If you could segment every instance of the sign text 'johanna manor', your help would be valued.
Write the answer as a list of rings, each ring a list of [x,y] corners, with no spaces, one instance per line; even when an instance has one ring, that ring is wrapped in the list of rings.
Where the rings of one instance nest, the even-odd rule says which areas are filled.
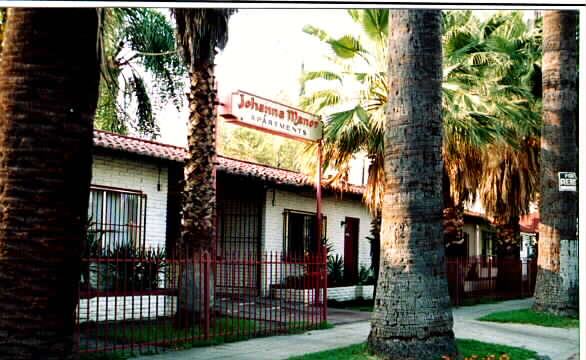
[[[219,114],[231,122],[238,123],[238,124],[274,134],[306,141],[319,141],[322,137],[323,124],[318,116],[248,93],[241,91],[236,91],[231,94],[229,99],[224,105],[224,113]]]

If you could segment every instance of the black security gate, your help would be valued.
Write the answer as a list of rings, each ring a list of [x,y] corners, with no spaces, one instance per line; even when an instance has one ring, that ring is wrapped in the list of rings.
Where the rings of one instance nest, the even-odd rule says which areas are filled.
[[[246,260],[240,263],[219,264],[216,270],[216,288],[223,293],[233,293],[235,287],[244,294],[257,295],[260,288],[262,274],[258,262],[261,252],[262,220],[262,213],[265,188],[260,184],[240,179],[218,177],[217,206],[217,230],[216,253],[219,259],[228,258],[237,258]]]

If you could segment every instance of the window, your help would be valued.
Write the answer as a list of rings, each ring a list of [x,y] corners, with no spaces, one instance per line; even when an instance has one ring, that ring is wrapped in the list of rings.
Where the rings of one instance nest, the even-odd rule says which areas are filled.
[[[284,248],[288,255],[296,255],[317,252],[321,243],[316,237],[317,227],[317,217],[315,213],[290,210],[284,210]],[[321,239],[324,239],[327,232],[327,218],[322,215],[322,234]]]
[[[88,214],[90,225],[88,231],[89,235],[94,234],[100,249],[113,249],[117,247],[131,245],[135,247],[144,247],[145,226],[146,212],[146,195],[141,192],[93,186],[90,189],[90,194]]]
[[[491,231],[482,231],[482,256],[493,256],[493,244],[495,236],[495,232]]]

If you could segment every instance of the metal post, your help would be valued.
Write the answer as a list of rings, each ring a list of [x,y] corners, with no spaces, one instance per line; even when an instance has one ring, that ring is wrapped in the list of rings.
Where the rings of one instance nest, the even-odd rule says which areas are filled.
[[[322,213],[321,209],[322,205],[321,180],[322,176],[322,143],[321,139],[318,143],[318,161],[317,165],[316,186],[316,195],[317,199],[316,203],[317,223],[317,233],[319,244],[319,248],[322,249],[322,238],[321,240],[322,232]]]
[[[203,251],[203,264],[199,265],[203,265],[204,299],[204,334],[206,340],[210,338],[210,283],[210,264],[211,254],[207,251]]]
[[[320,253],[323,253],[323,257],[318,255],[316,258],[327,262],[327,251],[322,241],[322,196],[321,189],[322,167],[322,139],[318,143],[317,179],[316,180],[316,195],[317,199],[316,203],[317,223],[318,248]],[[315,293],[316,307],[319,308],[319,302],[320,300],[323,307],[322,316],[322,321],[326,321],[327,317],[327,267],[325,267],[325,281],[318,284],[316,283]],[[319,284],[325,286],[323,287],[323,299],[319,298],[322,293]],[[321,269],[321,265],[316,268]]]

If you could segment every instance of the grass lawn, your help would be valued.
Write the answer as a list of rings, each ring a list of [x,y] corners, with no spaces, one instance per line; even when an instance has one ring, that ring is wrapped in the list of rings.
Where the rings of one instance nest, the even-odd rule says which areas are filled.
[[[516,323],[537,325],[546,327],[569,328],[579,328],[579,322],[578,318],[563,317],[535,312],[530,309],[522,309],[520,310],[493,313],[480,318],[477,320],[504,323]]]
[[[473,340],[462,339],[458,339],[457,343],[460,354],[465,357],[470,357],[474,355],[479,356],[475,359],[481,360],[485,358],[490,359],[498,360],[502,354],[508,354],[508,359],[515,360],[524,360],[535,359],[538,354],[536,352],[520,348],[494,344],[485,343]],[[376,360],[380,358],[368,353],[366,343],[363,343],[332,350],[308,354],[289,358],[289,360]],[[493,354],[495,358],[488,357]]]
[[[144,325],[123,327],[120,326],[108,329],[107,336],[111,339],[124,340],[129,341],[133,338],[135,344],[147,343],[156,341],[177,340],[194,337],[193,341],[188,339],[189,344],[194,346],[219,344],[225,342],[243,340],[251,337],[254,332],[262,328],[255,321],[235,318],[219,318],[211,324],[210,329],[211,338],[207,339],[196,339],[203,335],[203,330],[198,327],[193,327],[181,329],[175,328],[170,320],[157,324],[148,323]],[[106,332],[104,328],[100,327],[98,334],[101,338],[105,338]],[[245,335],[236,335],[222,336],[222,334],[227,332],[245,333]]]
[[[178,349],[188,349],[193,347],[215,345],[231,342],[246,340],[252,338],[274,335],[276,330],[270,331],[261,324],[251,320],[232,318],[219,318],[212,325],[210,332],[211,338],[199,338],[202,330],[197,327],[182,329],[174,329],[172,321],[167,321],[154,325],[149,323],[139,326],[110,328],[107,333],[109,339],[127,342],[134,338],[134,344],[148,343],[156,341],[171,341],[166,347]],[[81,360],[122,360],[131,358],[137,355],[150,355],[158,353],[152,350],[138,351],[121,350],[101,353],[87,353],[79,355]],[[323,322],[311,325],[310,323],[301,321],[283,324],[282,334],[297,334],[312,330],[329,329],[335,327],[331,323]],[[105,338],[106,332],[104,328],[100,328],[97,335],[101,338]],[[239,332],[245,334],[233,335],[221,335],[224,333]]]

